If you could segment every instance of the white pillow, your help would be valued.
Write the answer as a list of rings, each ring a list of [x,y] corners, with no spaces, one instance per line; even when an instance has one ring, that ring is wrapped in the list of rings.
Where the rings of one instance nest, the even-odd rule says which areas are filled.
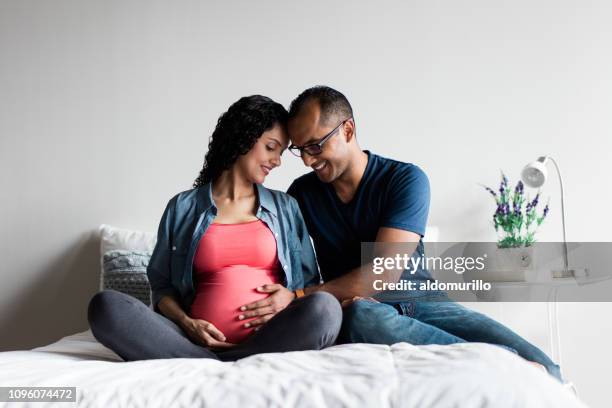
[[[128,250],[147,251],[152,252],[156,242],[157,234],[119,228],[104,224],[99,227],[100,235],[100,279],[99,288],[103,291],[103,257],[105,253],[111,250]]]

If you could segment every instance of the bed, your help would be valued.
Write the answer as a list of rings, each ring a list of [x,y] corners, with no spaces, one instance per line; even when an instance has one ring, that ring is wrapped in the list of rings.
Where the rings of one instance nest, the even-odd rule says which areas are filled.
[[[222,362],[205,359],[165,359],[125,362],[111,350],[96,341],[91,332],[87,330],[64,338],[52,344],[30,350],[0,352],[0,386],[71,386],[77,388],[77,406],[82,407],[356,407],[536,407],[586,407],[573,394],[549,376],[512,353],[498,347],[482,343],[418,346],[400,342],[391,346],[367,344],[337,345],[321,351],[309,351],[261,354],[233,362]],[[11,403],[6,406],[40,407],[45,406],[67,407],[71,403]]]
[[[339,345],[320,351],[260,354],[234,362],[222,362],[204,359],[166,359],[126,362],[95,339],[89,329],[60,339],[55,343],[29,350],[0,352],[0,386],[39,387],[53,386],[76,387],[78,407],[318,407],[415,407],[422,408],[466,407],[532,407],[539,408],[586,407],[571,392],[551,377],[514,354],[499,347],[481,343],[467,343],[444,346],[435,345],[421,346],[399,343],[391,346],[367,344]],[[142,290],[146,255],[156,242],[153,234],[101,225],[101,261],[100,289],[107,288],[110,282],[138,298],[149,294]],[[10,407],[71,406],[75,403],[9,403]],[[115,251],[120,251],[122,262],[109,255]]]

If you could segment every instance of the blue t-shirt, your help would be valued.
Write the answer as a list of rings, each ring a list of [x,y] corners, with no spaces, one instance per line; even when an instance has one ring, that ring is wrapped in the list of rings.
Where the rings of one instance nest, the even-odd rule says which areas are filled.
[[[365,150],[368,156],[367,166],[353,198],[349,203],[343,203],[337,195],[331,183],[322,183],[314,172],[301,176],[292,183],[287,192],[297,199],[309,233],[313,240],[319,266],[324,281],[329,281],[361,266],[361,242],[375,242],[379,227],[390,227],[414,232],[424,237],[430,201],[430,188],[427,176],[418,166],[382,157]],[[432,278],[426,269],[419,268],[414,275],[405,277],[412,280]],[[422,238],[413,256],[424,256]]]

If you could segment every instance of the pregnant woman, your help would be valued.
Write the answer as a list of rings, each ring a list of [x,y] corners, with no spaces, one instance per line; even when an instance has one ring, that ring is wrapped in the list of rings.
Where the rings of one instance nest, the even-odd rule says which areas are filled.
[[[332,345],[339,334],[342,316],[340,304],[331,294],[319,291],[305,297],[301,289],[319,283],[320,277],[310,239],[297,203],[287,194],[261,186],[266,176],[281,163],[281,155],[289,144],[286,130],[287,112],[281,105],[264,96],[256,95],[239,99],[219,119],[211,138],[202,169],[192,189],[177,194],[169,202],[161,218],[157,240],[147,271],[152,293],[152,310],[135,298],[114,290],[103,290],[92,297],[88,309],[88,318],[92,332],[99,341],[127,361],[163,358],[208,358],[231,361],[258,353],[318,349]]]

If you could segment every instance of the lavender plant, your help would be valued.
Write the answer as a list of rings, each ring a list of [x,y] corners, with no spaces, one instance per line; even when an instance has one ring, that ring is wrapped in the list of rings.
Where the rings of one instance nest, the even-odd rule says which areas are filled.
[[[537,207],[539,203],[540,193],[538,192],[532,201],[525,194],[523,182],[519,180],[514,189],[509,188],[507,178],[502,171],[501,175],[502,179],[499,188],[497,192],[490,188],[485,186],[485,188],[495,200],[497,206],[493,217],[493,221],[495,229],[498,233],[499,238],[497,243],[499,248],[511,248],[516,247],[529,246],[536,241],[534,237],[536,230],[542,223],[549,213],[549,206],[547,202],[540,216],[537,213]]]

